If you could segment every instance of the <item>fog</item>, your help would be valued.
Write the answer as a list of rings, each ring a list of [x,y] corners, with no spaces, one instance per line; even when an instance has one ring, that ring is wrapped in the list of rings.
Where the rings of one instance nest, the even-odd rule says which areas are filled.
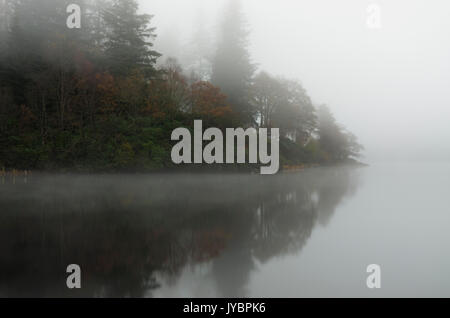
[[[32,175],[26,183],[18,177],[15,184],[0,182],[0,250],[0,295],[4,297],[328,297],[448,297],[450,293],[450,278],[447,274],[450,262],[448,250],[450,216],[447,212],[450,200],[447,194],[450,164],[393,164],[389,163],[358,169],[351,167],[323,167],[308,169],[300,173],[284,173],[269,177],[248,174],[70,175]],[[66,264],[79,264],[83,271],[82,289],[73,290],[66,288]],[[367,264],[378,264],[382,267],[381,289],[370,289],[366,284]]]
[[[450,81],[450,45],[448,41],[450,33],[450,4],[444,0],[427,1],[423,0],[368,1],[352,0],[335,1],[331,0],[243,0],[242,4],[249,28],[250,51],[253,62],[257,63],[260,70],[300,80],[315,104],[328,104],[339,122],[355,133],[366,148],[365,161],[371,162],[387,160],[446,160],[450,158],[450,128],[448,124],[450,95],[447,85]],[[182,60],[194,37],[195,30],[201,27],[208,31],[212,44],[220,21],[220,13],[226,1],[190,0],[154,0],[141,2],[141,10],[154,15],[153,24],[157,29],[158,38],[154,44],[166,56],[174,56]],[[380,28],[370,28],[367,22],[370,16],[368,9],[372,3],[380,7]]]
[[[70,12],[71,0],[0,0],[0,252],[0,297],[408,297],[446,297],[450,296],[449,253],[444,253],[450,240],[449,188],[450,172],[449,80],[450,75],[449,2],[417,0],[241,0],[242,9],[227,3],[234,0],[141,0],[138,14],[136,0],[84,0]],[[82,288],[70,285],[68,263],[82,268]],[[261,176],[268,166],[280,171],[277,175]]]

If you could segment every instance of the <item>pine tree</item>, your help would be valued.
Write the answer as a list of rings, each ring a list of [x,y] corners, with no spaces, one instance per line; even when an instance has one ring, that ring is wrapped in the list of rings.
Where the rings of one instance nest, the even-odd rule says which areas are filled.
[[[256,67],[251,63],[249,53],[247,49],[248,45],[248,32],[245,25],[244,17],[241,10],[240,2],[237,0],[231,0],[228,6],[221,28],[216,54],[213,60],[212,71],[212,83],[216,86],[220,87],[227,96],[233,110],[239,117],[240,124],[246,125],[250,125],[254,124],[254,118],[252,108],[250,102],[250,94],[249,94],[252,78]]]
[[[211,36],[205,23],[205,17],[202,11],[198,11],[192,39],[188,45],[182,57],[182,64],[185,65],[187,73],[188,73],[192,81],[211,81],[211,62],[213,55],[213,47],[211,39]]]
[[[153,45],[152,41],[156,36],[154,32],[156,28],[148,26],[153,16],[145,14],[138,14],[138,4],[136,0],[113,0],[109,7],[104,10],[103,17],[108,29],[108,38],[105,44],[106,50],[106,54],[109,60],[110,71],[114,74],[121,75],[127,75],[137,68],[142,69],[146,76],[150,76],[154,75],[155,71],[154,65],[160,54],[152,49]]]

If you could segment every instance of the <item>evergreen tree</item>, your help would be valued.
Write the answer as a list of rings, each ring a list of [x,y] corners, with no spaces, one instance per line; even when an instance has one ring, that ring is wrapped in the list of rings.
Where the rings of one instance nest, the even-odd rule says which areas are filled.
[[[182,59],[182,64],[186,66],[186,70],[193,81],[199,80],[202,81],[207,81],[211,80],[211,61],[213,57],[213,53],[214,48],[211,40],[211,36],[205,23],[205,17],[202,11],[198,11],[196,21],[195,23],[193,36],[184,53]]]
[[[228,7],[224,16],[220,31],[217,50],[212,65],[212,83],[216,86],[220,87],[227,96],[232,108],[233,112],[237,114],[239,119],[239,124],[248,125],[253,125],[255,122],[254,114],[250,102],[250,88],[253,75],[256,67],[251,63],[249,53],[247,49],[248,45],[248,31],[247,31],[239,0],[230,0]]]
[[[111,4],[104,11],[103,17],[108,29],[108,39],[105,44],[106,50],[106,54],[109,60],[109,68],[113,74],[126,75],[139,68],[148,76],[154,75],[155,71],[154,65],[160,54],[152,49],[153,45],[152,41],[156,36],[154,32],[156,28],[148,26],[153,16],[145,14],[138,14],[138,4],[136,0],[112,0]]]

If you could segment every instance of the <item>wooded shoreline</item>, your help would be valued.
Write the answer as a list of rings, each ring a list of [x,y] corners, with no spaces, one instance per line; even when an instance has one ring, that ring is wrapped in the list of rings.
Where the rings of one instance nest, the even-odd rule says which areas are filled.
[[[221,13],[223,22],[218,29],[214,46],[210,51],[198,50],[189,63],[179,61],[169,55],[163,57],[154,46],[157,30],[152,23],[152,15],[141,14],[137,0],[86,0],[81,13],[84,27],[79,29],[67,28],[67,1],[49,0],[42,3],[32,0],[12,0],[0,3],[0,57],[0,165],[11,169],[41,171],[119,172],[177,170],[171,159],[171,132],[180,127],[193,132],[195,120],[202,120],[205,127],[214,127],[223,132],[228,128],[279,129],[279,165],[288,167],[315,164],[331,164],[358,157],[363,148],[355,136],[338,122],[327,105],[315,104],[300,81],[270,74],[257,66],[251,58],[244,14],[238,1],[229,1]],[[253,167],[237,166],[230,169],[252,171]],[[208,62],[207,72],[197,66],[204,60]]]

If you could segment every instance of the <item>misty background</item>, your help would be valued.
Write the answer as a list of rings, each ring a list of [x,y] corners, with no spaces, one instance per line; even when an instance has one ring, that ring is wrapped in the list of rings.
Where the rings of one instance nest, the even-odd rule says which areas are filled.
[[[450,22],[448,18],[450,7],[449,1],[437,0],[431,2],[423,0],[368,1],[352,0],[335,1],[331,0],[278,0],[243,0],[242,9],[247,21],[249,33],[249,49],[252,60],[259,68],[272,74],[300,80],[316,105],[327,104],[335,114],[338,121],[355,133],[366,149],[364,161],[370,162],[389,161],[423,161],[446,160],[450,158],[450,128],[448,124],[450,95],[447,85],[450,81]],[[154,0],[140,2],[142,12],[153,14],[152,26],[157,26],[155,48],[164,55],[159,62],[163,62],[170,55],[183,64],[189,63],[189,53],[199,47],[205,52],[214,52],[214,45],[226,0]],[[381,29],[369,28],[367,22],[370,15],[368,8],[372,3],[380,7]]]

